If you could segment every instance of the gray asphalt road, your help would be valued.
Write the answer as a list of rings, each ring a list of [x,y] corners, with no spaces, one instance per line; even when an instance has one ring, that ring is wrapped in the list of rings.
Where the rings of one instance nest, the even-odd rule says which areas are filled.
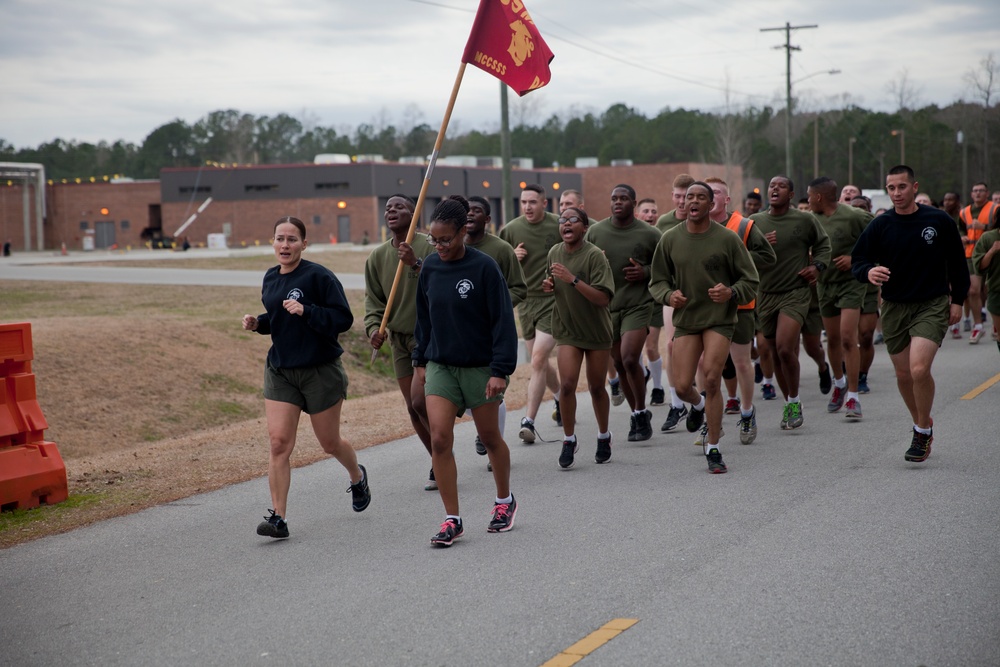
[[[458,425],[458,458],[465,536],[450,549],[433,549],[427,542],[444,516],[438,495],[421,490],[430,461],[414,438],[367,449],[358,455],[370,472],[374,501],[362,515],[351,512],[345,472],[332,460],[294,471],[289,517],[292,539],[274,543],[253,533],[269,502],[264,478],[0,552],[0,663],[7,665],[327,664],[348,665],[540,665],[614,618],[636,618],[639,623],[583,659],[580,665],[995,665],[1000,663],[1000,540],[997,517],[1000,506],[1000,383],[970,401],[960,397],[1000,372],[996,344],[947,340],[935,364],[937,391],[933,456],[922,465],[903,462],[910,429],[883,349],[879,348],[860,425],[826,413],[810,360],[804,360],[804,428],[781,433],[778,402],[759,403],[760,435],[754,446],[740,446],[731,417],[721,446],[731,472],[712,476],[688,432],[659,434],[646,443],[626,443],[627,411],[613,408],[614,454],[606,466],[592,462],[595,428],[587,397],[581,396],[581,452],[572,471],[557,468],[558,444],[515,445],[517,413],[509,417],[514,492],[521,506],[513,532],[485,533],[494,490],[483,458],[473,453],[471,424]],[[543,432],[554,440],[558,431],[545,417]],[[666,410],[656,407],[654,423],[660,425]]]

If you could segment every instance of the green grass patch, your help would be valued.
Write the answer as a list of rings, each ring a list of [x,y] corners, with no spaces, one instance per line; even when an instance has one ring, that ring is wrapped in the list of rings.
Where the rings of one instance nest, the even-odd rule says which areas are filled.
[[[239,394],[255,395],[259,393],[260,389],[258,386],[249,384],[238,379],[224,374],[203,374],[202,379],[201,388],[206,391],[215,392],[223,392]]]
[[[66,501],[53,505],[41,505],[37,508],[12,510],[0,513],[0,533],[22,529],[40,520],[55,519],[66,513],[79,508],[94,504],[100,500],[100,494],[92,493],[80,493],[76,494],[70,494]]]

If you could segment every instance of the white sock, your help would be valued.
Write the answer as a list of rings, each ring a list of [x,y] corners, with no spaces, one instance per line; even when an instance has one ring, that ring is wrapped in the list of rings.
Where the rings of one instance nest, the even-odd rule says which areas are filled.
[[[734,395],[728,395],[727,397],[727,401],[733,401],[737,400],[737,397]]]
[[[846,395],[846,400],[848,401],[852,399],[853,399],[860,401],[858,392],[854,392],[848,391]]]
[[[461,525],[461,517],[457,515],[452,515],[448,514],[450,515],[446,515],[446,519],[454,519],[458,525]]]
[[[566,443],[567,442],[575,443],[577,439],[576,438],[575,434],[571,434],[569,435],[565,435],[563,439]]]
[[[632,415],[636,417],[643,414],[646,411],[644,410],[633,410]]]
[[[790,397],[787,399],[787,403],[791,404],[792,403],[797,403],[801,402],[799,396],[793,396],[795,397]]]
[[[706,405],[706,401],[704,396],[700,396],[698,405],[692,404],[692,408],[699,411],[703,411]]]
[[[981,331],[983,330],[983,325],[981,322],[977,322],[972,329],[976,330]]]
[[[834,378],[834,386],[838,388],[843,390],[847,386],[846,377],[842,375],[840,378]]]
[[[513,497],[511,493],[507,498],[502,499],[498,497],[495,499],[495,503],[498,504],[509,504],[513,501]]]
[[[915,423],[913,429],[919,433],[926,435],[930,435],[932,433],[932,429],[929,428],[925,429],[918,427]]]
[[[741,416],[745,418],[748,418],[752,416],[754,411],[752,404],[749,410],[743,409],[741,406]]]
[[[609,431],[604,433],[599,433],[598,436],[599,439],[606,439],[611,437],[611,432]]]
[[[498,407],[498,422],[501,438],[503,438],[505,431],[506,416],[507,410],[505,400],[501,400]]]
[[[678,396],[674,387],[670,387],[669,391],[671,399],[671,406],[679,409],[684,407],[684,403]]]
[[[768,384],[773,386],[774,384],[774,377],[764,377],[763,379],[763,383]]]
[[[653,384],[653,388],[662,389],[662,357],[654,361],[649,361],[649,366],[651,374],[651,379]]]
[[[706,437],[706,442],[704,446],[704,452],[706,456],[710,453],[711,449],[718,449],[718,444],[711,444],[707,443],[707,439]]]

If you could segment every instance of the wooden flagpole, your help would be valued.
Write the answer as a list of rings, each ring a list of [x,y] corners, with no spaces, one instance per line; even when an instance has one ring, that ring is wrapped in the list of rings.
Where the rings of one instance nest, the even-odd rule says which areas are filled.
[[[466,67],[466,62],[461,63],[453,88],[434,146],[422,186],[418,197],[405,241],[408,245],[412,242],[420,217],[433,172],[459,91]],[[387,299],[385,310],[379,329],[379,334],[384,334],[391,311],[393,302],[400,282],[404,267],[401,259],[398,264],[393,283]],[[370,363],[373,364],[378,354],[379,349],[373,349]]]

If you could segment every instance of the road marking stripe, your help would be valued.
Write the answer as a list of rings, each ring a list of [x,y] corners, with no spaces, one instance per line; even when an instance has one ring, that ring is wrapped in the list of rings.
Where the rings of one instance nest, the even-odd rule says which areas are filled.
[[[541,667],[569,667],[575,664],[591,653],[639,622],[639,619],[618,618],[614,619],[544,663]]]
[[[972,400],[1000,381],[1000,373],[999,373],[976,388],[961,397],[962,400]]]

